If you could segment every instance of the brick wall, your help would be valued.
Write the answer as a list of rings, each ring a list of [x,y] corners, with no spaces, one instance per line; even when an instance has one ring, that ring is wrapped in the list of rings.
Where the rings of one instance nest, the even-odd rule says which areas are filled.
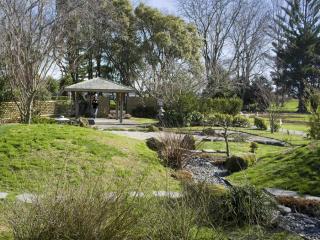
[[[34,108],[35,112],[40,113],[41,116],[66,115],[70,115],[71,110],[72,112],[71,102],[67,101],[36,101],[35,104]],[[19,110],[17,106],[14,102],[3,102],[5,103],[0,103],[0,118],[1,122],[18,122],[20,118],[20,115]]]

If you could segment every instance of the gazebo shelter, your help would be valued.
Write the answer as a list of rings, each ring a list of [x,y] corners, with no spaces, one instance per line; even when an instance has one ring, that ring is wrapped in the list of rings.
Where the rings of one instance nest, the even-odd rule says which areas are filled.
[[[116,94],[116,119],[123,123],[123,114],[125,98],[131,93],[136,92],[133,88],[122,85],[100,77],[98,77],[75,84],[71,85],[72,86],[65,87],[64,91],[74,93],[75,109],[75,116],[79,116],[79,102],[78,94],[86,92],[89,93],[103,93]],[[120,110],[120,115],[119,113]]]

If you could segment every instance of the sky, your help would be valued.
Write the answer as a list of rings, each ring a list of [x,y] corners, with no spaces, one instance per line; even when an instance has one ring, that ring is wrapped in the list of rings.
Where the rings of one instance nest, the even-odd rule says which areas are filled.
[[[155,7],[166,13],[175,14],[177,13],[176,1],[174,0],[139,0],[136,2],[142,2],[153,7]]]

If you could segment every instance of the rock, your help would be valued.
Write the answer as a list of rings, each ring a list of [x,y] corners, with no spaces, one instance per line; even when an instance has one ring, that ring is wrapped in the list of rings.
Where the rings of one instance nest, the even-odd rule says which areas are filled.
[[[205,153],[216,153],[216,151],[211,149],[203,149],[202,151]]]
[[[0,200],[3,200],[7,198],[8,193],[2,192],[0,192]]]
[[[17,196],[16,197],[17,200],[25,203],[32,203],[36,202],[37,198],[38,197],[34,194],[24,193],[25,194],[21,194]]]
[[[274,188],[265,188],[265,191],[270,194],[274,196],[275,197],[299,197],[299,194],[297,192],[285,190]]]
[[[282,214],[288,214],[292,212],[291,208],[281,205],[278,205],[277,207]]]
[[[142,192],[130,192],[129,195],[131,197],[143,197],[146,195]]]
[[[182,197],[182,194],[178,192],[174,192],[162,191],[157,191],[153,192],[153,195],[156,197],[165,197],[174,198],[178,198]]]

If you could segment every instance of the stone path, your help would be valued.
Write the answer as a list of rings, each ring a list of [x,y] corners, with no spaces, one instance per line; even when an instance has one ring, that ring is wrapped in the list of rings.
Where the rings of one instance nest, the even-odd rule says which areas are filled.
[[[274,196],[275,197],[287,197],[302,198],[306,200],[312,200],[320,202],[320,197],[313,196],[309,195],[302,195],[294,191],[285,190],[274,188],[265,188],[265,191],[270,194]]]
[[[169,134],[165,132],[148,132],[128,131],[110,131],[114,134],[128,137],[140,140],[146,140],[146,139],[154,137],[159,139],[160,138],[166,134]],[[279,140],[273,139],[270,138],[257,136],[245,133],[239,132],[232,132],[238,134],[242,136],[247,140],[252,142],[256,142],[262,144],[271,145],[282,146],[286,146],[286,143]],[[210,141],[223,141],[225,140],[221,137],[209,137],[197,134],[193,136],[199,140]],[[219,130],[215,132],[219,133]],[[168,133],[171,134],[175,134],[173,133]],[[232,136],[231,139],[232,141]]]

